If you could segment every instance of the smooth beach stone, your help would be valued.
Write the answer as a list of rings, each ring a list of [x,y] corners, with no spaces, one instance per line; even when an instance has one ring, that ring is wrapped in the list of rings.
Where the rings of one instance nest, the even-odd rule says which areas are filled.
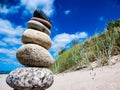
[[[41,46],[34,44],[26,44],[22,46],[21,46],[18,50],[16,54],[16,56],[19,62],[24,65],[31,66],[36,66],[41,67],[39,66],[44,67],[42,66],[47,67],[48,67],[52,65],[54,62],[54,61],[51,55],[47,50],[48,49],[46,49]]]
[[[35,20],[32,20],[28,21],[28,28],[35,29],[39,31],[43,32],[50,36],[51,33],[49,29],[43,24],[42,23]]]
[[[53,74],[49,69],[45,68],[28,67],[27,67],[21,67],[23,68],[18,68],[9,73],[9,74],[6,79],[6,83],[11,87],[15,89],[13,90],[44,90],[48,88],[52,85],[54,81],[54,78]]]
[[[32,29],[29,29],[25,30],[22,36],[22,41],[25,45],[26,44],[30,43],[37,44],[44,47],[44,48],[49,49],[51,47],[52,43],[52,42],[49,36],[46,34],[42,32]]]
[[[52,26],[51,25],[48,21],[41,18],[36,17],[32,17],[34,18],[31,18],[31,20],[35,20],[41,22],[43,24],[50,30]]]
[[[34,12],[33,17],[36,17],[41,18],[48,21],[50,23],[51,23],[49,18],[47,16],[42,10],[38,9],[37,8]]]

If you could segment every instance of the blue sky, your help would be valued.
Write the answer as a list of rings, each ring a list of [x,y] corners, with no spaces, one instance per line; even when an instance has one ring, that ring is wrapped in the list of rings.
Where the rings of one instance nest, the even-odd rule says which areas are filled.
[[[37,8],[42,9],[47,15],[51,20],[52,24],[52,28],[51,32],[52,32],[51,36],[52,42],[53,43],[51,49],[48,51],[54,56],[52,57],[56,57],[58,52],[63,49],[69,47],[69,44],[73,41],[77,40],[82,41],[87,38],[95,34],[96,33],[100,33],[106,28],[106,24],[111,20],[115,20],[119,18],[120,18],[120,0],[0,0],[0,70],[11,70],[18,67],[21,67],[21,64],[19,64],[16,58],[16,52],[18,48],[22,45],[21,38],[23,31],[27,29],[27,22],[32,16],[33,11]]]

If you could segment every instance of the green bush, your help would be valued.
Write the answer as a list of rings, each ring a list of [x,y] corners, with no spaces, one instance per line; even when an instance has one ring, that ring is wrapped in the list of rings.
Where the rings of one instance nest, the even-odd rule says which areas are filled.
[[[119,19],[115,21],[110,20],[112,21],[109,21],[108,25],[107,26],[107,30],[112,30],[116,27],[120,27],[120,19]]]

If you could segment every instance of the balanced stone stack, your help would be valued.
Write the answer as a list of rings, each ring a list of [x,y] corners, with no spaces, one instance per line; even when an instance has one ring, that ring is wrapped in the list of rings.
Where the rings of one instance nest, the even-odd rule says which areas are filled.
[[[28,23],[28,29],[24,31],[23,35],[22,36],[22,42],[25,44],[19,48],[16,54],[16,56],[18,60],[21,64],[25,65],[26,67],[19,68],[10,72],[10,73],[6,79],[7,84],[15,90],[44,90],[50,87],[52,84],[54,80],[53,79],[53,74],[47,67],[51,66],[54,62],[53,58],[52,57],[48,51],[52,44],[50,37],[51,32],[50,31],[51,27],[51,23],[50,21],[44,13],[43,11],[37,9],[37,10],[34,11],[34,15]]]

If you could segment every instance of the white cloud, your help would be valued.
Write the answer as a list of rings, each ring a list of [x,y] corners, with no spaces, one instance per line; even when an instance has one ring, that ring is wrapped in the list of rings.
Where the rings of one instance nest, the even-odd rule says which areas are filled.
[[[12,6],[8,8],[7,5],[3,5],[2,7],[0,4],[0,13],[5,14],[12,13],[13,14],[18,13],[19,9],[21,6],[19,4],[15,6]]]
[[[7,46],[7,44],[5,42],[1,41],[0,42],[0,46]]]
[[[60,51],[65,48],[65,46],[71,42],[71,41],[85,38],[87,37],[87,33],[83,32],[78,32],[74,34],[72,34],[64,33],[56,35],[53,39],[52,42],[52,46],[50,50],[50,51],[54,52],[55,55]]]
[[[0,54],[4,55],[4,58],[9,59],[13,58],[14,60],[16,58],[16,54],[17,46],[22,44],[21,40],[21,36],[24,30],[25,29],[21,26],[17,26],[12,24],[10,21],[6,20],[0,19],[0,34],[2,37],[1,36],[0,46],[1,46],[0,50]],[[14,64],[14,61],[13,62]]]
[[[18,4],[19,5],[13,6],[11,6],[9,10],[9,12],[15,14],[13,13],[18,13],[20,8],[22,7]]]
[[[15,58],[16,52],[17,49],[15,48],[8,49],[6,48],[0,48],[0,54],[4,54],[10,58]]]
[[[7,13],[9,12],[8,8],[4,5],[2,8],[0,4],[0,13],[8,14]]]
[[[8,58],[10,59],[2,57],[0,59],[0,63],[7,64],[8,65],[9,64],[17,66],[23,66],[19,63],[17,62],[19,61],[15,61],[11,58],[12,59]]]
[[[53,14],[54,10],[55,9],[53,3],[54,5],[54,0],[28,0],[30,1],[26,0],[21,0],[21,5],[25,6],[26,10],[30,11],[32,14],[33,12],[36,8],[40,8],[41,9],[49,16],[51,16]],[[26,12],[26,11],[25,10],[25,12]]]
[[[13,29],[11,23],[7,20],[0,19],[0,34],[12,34],[13,33]],[[9,31],[9,29],[10,29],[10,30]]]
[[[24,29],[22,26],[18,26],[14,28],[10,21],[6,20],[0,19],[0,34],[3,34],[8,36],[9,37],[14,37],[19,36],[23,33]]]
[[[23,16],[32,14],[34,11],[34,10],[38,8],[43,10],[46,14],[46,15],[51,16],[53,15],[55,9],[54,6],[54,1],[56,0],[28,0],[30,1],[26,0],[21,0],[19,1],[21,2],[16,5],[7,7],[9,6],[5,5],[2,5],[4,6],[0,5],[0,13],[5,14],[11,13],[14,14],[19,12],[19,9],[25,7],[25,8],[22,13],[23,13]]]
[[[67,15],[71,13],[71,10],[68,10],[64,11],[64,14]]]
[[[11,45],[22,44],[21,39],[20,38],[16,38],[14,37],[10,38],[6,37],[8,38],[3,38],[3,41],[10,44]]]

